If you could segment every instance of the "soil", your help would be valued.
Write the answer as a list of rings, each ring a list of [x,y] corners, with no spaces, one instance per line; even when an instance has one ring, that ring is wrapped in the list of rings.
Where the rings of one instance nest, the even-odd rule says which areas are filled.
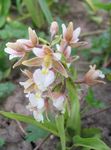
[[[5,139],[6,143],[2,149],[0,147],[0,150],[33,150],[34,146],[34,145],[35,144],[26,142],[23,137],[24,136],[19,127],[17,122],[12,120],[7,119],[1,116],[0,117],[0,137],[2,137]],[[105,23],[101,25],[94,23],[96,22],[91,21],[82,3],[82,1],[78,0],[70,0],[66,2],[68,2],[70,7],[70,13],[64,17],[68,21],[73,21],[75,25],[75,27],[80,26],[82,29],[82,33],[90,31],[94,31],[99,29],[103,29],[108,25]],[[8,97],[5,101],[0,107],[3,110],[8,111],[12,111],[18,113],[29,115],[30,115],[30,112],[26,109],[25,105],[26,106],[28,102],[26,98],[23,93],[23,89],[18,85],[19,81],[23,81],[23,77],[21,75],[18,80],[17,78],[16,80],[17,84],[16,89],[12,95]],[[101,128],[104,141],[111,147],[111,117],[110,112],[111,114],[111,109],[110,109],[106,111],[84,119],[84,126],[91,127],[96,127]],[[95,86],[93,89],[96,97],[102,101],[109,105],[111,104],[111,83],[107,83],[107,84],[100,86],[102,85]],[[57,139],[51,136],[47,141],[41,148],[41,150],[56,150],[57,141],[59,141]],[[88,64],[83,62],[76,66],[77,68],[80,73],[79,77],[81,77],[84,72],[80,72],[83,68],[87,68],[84,70],[87,71],[88,69]],[[107,15],[102,12],[101,14],[104,18],[104,20],[107,20]],[[93,113],[97,110],[93,109],[88,113]],[[24,124],[22,124],[23,128],[27,126]],[[36,143],[36,144],[40,144],[41,140]],[[85,40],[89,41],[89,38]],[[66,0],[62,1],[65,2],[65,1]],[[83,88],[85,88],[84,85]],[[108,21],[103,21],[106,22]]]

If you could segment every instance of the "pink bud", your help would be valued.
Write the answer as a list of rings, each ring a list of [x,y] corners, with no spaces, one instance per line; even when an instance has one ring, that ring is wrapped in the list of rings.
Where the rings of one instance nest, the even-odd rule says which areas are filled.
[[[58,32],[59,28],[58,23],[55,21],[54,20],[51,24],[50,29],[51,37],[54,37],[57,32]]]

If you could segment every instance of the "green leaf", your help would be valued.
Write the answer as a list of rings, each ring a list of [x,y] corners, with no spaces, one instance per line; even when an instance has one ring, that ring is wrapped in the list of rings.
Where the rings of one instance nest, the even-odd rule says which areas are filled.
[[[0,16],[1,14],[0,19],[0,27],[1,27],[5,24],[6,18],[8,14],[11,4],[11,0],[0,0]]]
[[[64,116],[62,115],[60,115],[56,117],[56,124],[58,131],[58,133],[60,137],[61,142],[62,150],[66,150],[66,142],[65,135],[64,122]]]
[[[14,21],[12,22],[11,22],[5,25],[5,27],[1,30],[0,31],[0,38],[4,40],[7,40],[17,38],[22,38],[20,37],[25,38],[27,37],[27,28],[29,27],[19,22],[15,21]]]
[[[0,147],[1,147],[5,144],[5,140],[4,139],[0,137]]]
[[[110,150],[110,149],[102,140],[97,137],[87,138],[82,138],[79,136],[74,136],[73,141],[74,139],[74,145],[78,147],[80,146],[83,147],[89,148],[95,150]]]
[[[95,5],[97,8],[102,9],[108,11],[110,11],[111,9],[111,2],[107,3],[109,2],[96,2]]]
[[[43,15],[43,14],[40,8],[39,3],[37,0],[24,0],[24,2],[30,14],[33,21],[38,28],[41,28],[44,24],[45,23],[44,20],[45,22]]]
[[[0,114],[11,119],[12,119],[24,122],[29,124],[34,125],[47,131],[50,132],[55,135],[58,136],[58,134],[56,126],[54,122],[52,122],[52,123],[48,121],[44,121],[44,123],[37,122],[33,117],[19,114],[14,113],[10,112],[8,112],[0,111]]]
[[[89,87],[86,97],[85,95],[85,99],[90,106],[96,108],[104,108],[105,106],[105,104],[101,101],[96,99],[94,95],[93,90],[90,88]]]
[[[48,131],[47,133],[46,131],[39,128],[37,126],[29,125],[26,130],[27,132],[26,138],[25,136],[26,141],[31,142],[33,141],[34,142],[42,138],[43,138],[48,135]]]
[[[96,8],[94,4],[93,0],[85,0],[90,7],[94,12],[96,12]]]
[[[15,89],[15,85],[13,83],[9,82],[4,82],[6,83],[0,83],[0,101],[1,101],[10,95],[11,95],[11,94]]]
[[[46,2],[46,0],[38,0],[38,1],[43,12],[45,17],[46,17],[47,22],[50,24],[53,20],[51,13]]]
[[[80,114],[80,106],[77,92],[76,88],[73,82],[71,81],[73,80],[67,79],[66,81],[66,85],[68,93],[69,98],[70,100],[71,106],[71,110],[70,115],[67,122],[67,126],[72,128],[73,130],[74,128],[75,134],[80,134],[81,127]]]
[[[82,135],[84,138],[89,137],[98,136],[100,139],[101,135],[101,130],[98,128],[83,128],[82,131]]]

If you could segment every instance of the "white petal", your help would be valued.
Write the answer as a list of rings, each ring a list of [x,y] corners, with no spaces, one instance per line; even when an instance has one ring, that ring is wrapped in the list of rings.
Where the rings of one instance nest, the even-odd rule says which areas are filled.
[[[38,69],[34,72],[33,77],[34,81],[37,85],[38,87],[41,91],[45,91],[50,84],[52,84],[55,78],[54,72],[52,71],[47,71],[49,72],[45,74],[41,72],[43,71],[39,69]]]
[[[60,96],[60,97],[54,100],[53,101],[53,105],[59,110],[63,110],[64,108],[64,96]]]
[[[34,54],[39,57],[43,57],[44,55],[44,50],[41,48],[34,48],[32,49]]]
[[[42,113],[37,111],[33,111],[33,115],[36,121],[37,120],[39,122],[43,122],[44,119]]]
[[[67,29],[65,25],[66,24],[62,24],[63,37],[64,39],[65,37],[65,36]]]
[[[53,53],[54,57],[58,60],[61,60],[62,55],[60,54],[62,53]]]
[[[73,38],[74,42],[77,42],[79,39],[78,38],[80,34],[81,30],[81,28],[79,27],[73,31]]]
[[[14,55],[9,55],[9,60],[13,59],[14,58],[19,57]]]
[[[33,107],[38,107],[36,108],[40,109],[44,107],[44,99],[42,98],[37,98],[36,95],[32,94],[29,95],[29,100],[31,104]]]
[[[71,63],[66,63],[67,67],[69,68],[71,65]]]
[[[46,73],[45,80],[45,87],[47,87],[54,82],[55,78],[54,72],[50,70],[48,73],[47,75]]]
[[[56,48],[58,52],[61,52],[60,47],[60,45],[58,44],[56,44]]]
[[[102,72],[101,70],[99,73],[99,77],[103,79],[104,77],[105,79],[105,76]]]
[[[65,55],[67,58],[70,57],[71,53],[71,48],[72,47],[68,46],[64,53],[65,53]]]

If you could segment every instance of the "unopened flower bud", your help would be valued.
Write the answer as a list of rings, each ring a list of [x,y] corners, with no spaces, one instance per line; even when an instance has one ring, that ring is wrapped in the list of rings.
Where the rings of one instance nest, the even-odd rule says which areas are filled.
[[[55,21],[54,20],[51,24],[50,28],[51,38],[53,38],[58,31],[59,29],[58,23]]]

